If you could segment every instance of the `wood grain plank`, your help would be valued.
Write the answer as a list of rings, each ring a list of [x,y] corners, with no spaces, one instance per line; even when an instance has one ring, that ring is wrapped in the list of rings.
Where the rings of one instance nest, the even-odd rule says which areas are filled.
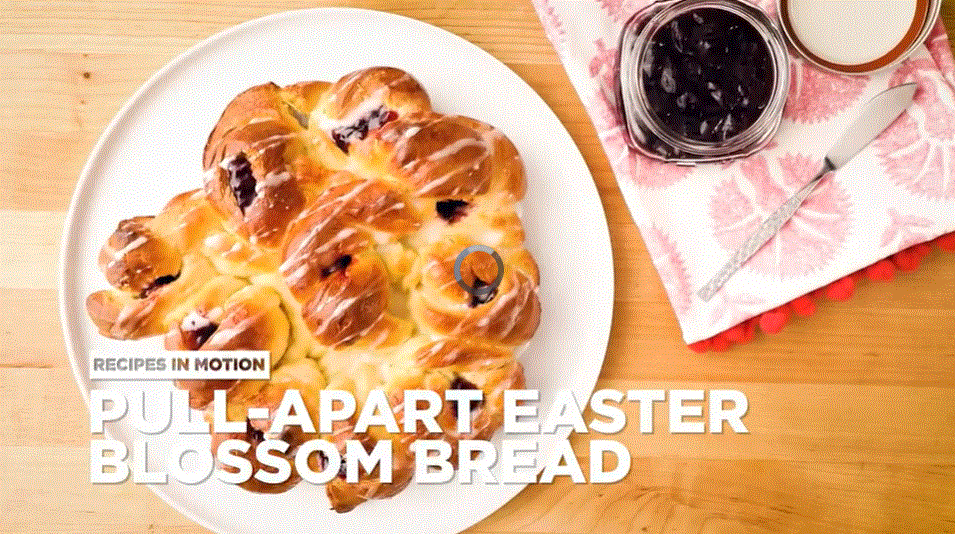
[[[597,387],[626,391],[632,389],[737,389],[748,396],[750,409],[744,419],[749,434],[673,434],[669,432],[668,411],[664,403],[655,403],[654,434],[640,434],[638,406],[630,402],[621,406],[630,422],[625,429],[611,438],[625,444],[635,456],[741,460],[746,459],[852,463],[861,462],[955,465],[955,434],[943,430],[955,427],[955,389],[950,388],[758,383],[728,382],[650,382],[619,380],[601,380]],[[606,438],[598,433],[572,435],[571,442],[584,447],[577,451],[584,456],[589,440]],[[704,417],[708,411],[704,403],[686,403],[704,406]]]
[[[85,403],[80,395],[70,368],[66,365],[54,368],[16,368],[0,367],[0,391],[6,400],[0,411],[0,421],[8,431],[0,434],[0,446],[55,446],[88,447],[90,437],[89,428],[89,414]]]
[[[8,230],[0,240],[0,253],[4,259],[0,264],[0,287],[10,289],[54,289],[58,275],[59,249],[64,218],[62,213],[26,211],[0,210],[0,224],[7,225]]]
[[[180,2],[146,1],[51,2],[14,0],[0,4],[0,49],[135,54],[167,50],[177,54],[203,39],[227,28],[252,19],[288,10],[327,6],[360,7],[385,11],[434,23],[475,43],[504,61],[557,63],[556,54],[540,28],[540,24],[529,2],[516,3],[506,0],[482,0],[464,5],[453,0],[413,3],[396,0],[319,0],[236,2],[222,1]]]
[[[788,462],[751,460],[718,461],[669,458],[634,458],[630,475],[622,482],[609,486],[573,485],[562,479],[551,485],[532,485],[506,506],[467,532],[488,534],[583,533],[747,533],[812,532],[876,534],[885,532],[950,533],[955,519],[955,487],[948,483],[955,475],[955,467],[867,463]],[[4,509],[21,513],[0,515],[0,533],[40,532],[55,533],[76,532],[78,518],[82,518],[83,532],[110,533],[155,532],[195,533],[206,532],[165,505],[146,488],[132,484],[96,485],[88,484],[88,450],[78,447],[0,447],[0,462],[10,467],[0,472]],[[323,506],[325,501],[320,488],[316,488],[316,506]],[[888,498],[893,502],[891,507],[878,506]]]
[[[0,310],[4,310],[8,313],[0,313],[0,368],[36,368],[40,369],[68,366],[58,313],[56,291],[49,290],[0,289]]]
[[[609,486],[575,485],[561,479],[552,485],[531,485],[511,503],[472,528],[473,533],[605,533],[754,534],[810,532],[871,534],[893,532],[930,533],[953,532],[955,520],[955,493],[948,482],[955,474],[954,466],[917,466],[871,463],[786,462],[753,460],[712,461],[671,458],[634,458],[630,475],[623,482]]]
[[[208,533],[161,501],[146,487],[133,484],[105,485],[92,485],[89,481],[89,448],[73,447],[32,447],[0,446],[0,462],[6,467],[0,471],[0,504],[5,512],[0,515],[0,533],[136,533]]]
[[[134,91],[157,69],[200,40],[245,20],[289,9],[336,4],[387,10],[441,26],[491,52],[529,82],[565,124],[587,161],[607,212],[614,249],[617,290],[614,326],[600,387],[730,387],[746,390],[751,399],[750,436],[644,436],[629,430],[620,436],[636,455],[630,477],[612,486],[576,486],[563,481],[550,486],[534,486],[470,531],[489,534],[578,533],[788,532],[867,533],[898,532],[955,533],[955,412],[955,255],[933,255],[928,266],[886,285],[865,285],[849,303],[826,303],[812,320],[798,320],[782,333],[725,354],[694,355],[683,346],[677,324],[592,127],[529,3],[506,0],[408,2],[404,0],[174,1],[145,0],[75,1],[0,1],[0,131],[7,137],[0,161],[0,258],[0,393],[7,401],[0,410],[0,532],[205,533],[139,485],[89,486],[87,412],[73,380],[60,337],[55,300],[57,252],[63,218],[82,165],[103,128]],[[942,19],[955,24],[955,2],[944,0]],[[573,438],[582,458],[589,436]]]

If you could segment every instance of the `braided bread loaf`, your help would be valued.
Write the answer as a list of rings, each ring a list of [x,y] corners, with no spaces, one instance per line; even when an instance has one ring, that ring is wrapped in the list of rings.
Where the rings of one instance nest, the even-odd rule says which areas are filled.
[[[353,421],[338,421],[331,435],[308,435],[292,428],[281,436],[290,443],[289,456],[305,440],[324,437],[344,450],[345,440],[356,439],[369,446],[382,439],[393,440],[393,482],[383,484],[376,473],[363,473],[357,484],[338,477],[326,486],[331,506],[345,512],[367,499],[392,497],[413,477],[411,442],[420,437],[449,441],[489,438],[502,424],[503,390],[523,387],[523,372],[514,351],[532,338],[540,318],[537,265],[526,249],[517,204],[524,195],[524,170],[516,149],[500,131],[473,119],[434,113],[424,90],[409,74],[395,68],[370,68],[349,74],[334,83],[308,82],[282,87],[269,83],[245,90],[227,106],[204,147],[204,189],[178,195],[155,217],[137,217],[121,222],[102,250],[98,261],[112,289],[96,292],[87,299],[88,313],[103,335],[120,340],[163,335],[166,347],[175,350],[269,350],[273,367],[270,381],[190,380],[176,385],[189,391],[192,408],[207,409],[215,390],[227,390],[229,418],[242,421],[250,407],[276,408],[286,389],[299,389],[312,411],[323,388],[350,390],[361,408],[370,390],[385,390],[400,423],[404,389],[482,389],[485,398],[472,412],[473,431],[468,435],[457,434],[456,410],[446,405],[438,418],[443,432],[394,436],[377,427],[356,435]],[[505,263],[500,285],[491,292],[466,292],[454,279],[454,263],[462,249],[481,244],[497,250]],[[495,259],[479,251],[464,258],[461,277],[473,288],[487,287],[498,275]],[[213,449],[225,439],[244,439],[254,446],[264,438],[271,421],[247,421],[245,435],[213,435]],[[301,480],[295,472],[284,485],[267,485],[253,478],[242,486],[252,491],[280,493]]]

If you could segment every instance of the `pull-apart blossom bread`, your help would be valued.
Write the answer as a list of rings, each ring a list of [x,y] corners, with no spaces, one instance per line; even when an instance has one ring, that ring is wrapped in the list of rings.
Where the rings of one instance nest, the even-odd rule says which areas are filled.
[[[104,337],[134,339],[161,335],[170,350],[264,350],[272,355],[270,380],[181,380],[175,385],[189,391],[192,408],[208,410],[216,390],[226,391],[228,418],[247,424],[245,433],[213,435],[213,451],[226,439],[241,439],[253,446],[247,457],[257,469],[253,447],[269,437],[289,442],[288,458],[308,439],[327,439],[345,453],[347,440],[356,440],[370,450],[382,439],[393,442],[392,482],[382,482],[380,472],[361,473],[357,482],[346,482],[344,470],[325,489],[333,509],[345,513],[366,500],[394,496],[410,482],[413,472],[412,441],[422,438],[447,440],[454,448],[461,439],[489,439],[502,423],[503,391],[524,386],[524,373],[514,354],[534,335],[540,315],[538,268],[526,248],[517,205],[525,191],[524,167],[514,146],[500,131],[475,119],[434,113],[426,92],[410,74],[395,68],[375,67],[350,73],[334,83],[304,82],[283,87],[269,83],[247,89],[229,103],[210,135],[203,154],[204,188],[176,196],[159,214],[122,220],[103,248],[97,261],[112,288],[94,293],[87,298],[88,313]],[[447,402],[437,418],[442,432],[389,433],[379,426],[355,433],[355,419],[335,422],[331,434],[307,434],[295,426],[270,436],[271,416],[287,390],[298,389],[314,419],[322,389],[347,390],[354,394],[360,411],[370,391],[383,390],[400,425],[405,389],[429,389],[440,394],[453,389],[482,390],[484,399],[470,407],[471,432],[459,433],[457,405]],[[492,291],[467,292],[453,277],[457,256],[472,244],[493,247],[503,259],[503,274],[491,256],[479,251],[464,258],[461,273],[464,282],[474,289],[487,288],[500,274],[501,283]],[[254,478],[241,485],[249,491],[279,493],[297,484],[302,477],[296,473],[283,484],[266,484]],[[267,408],[268,420],[248,420],[249,408]],[[311,457],[308,464],[317,470],[325,464],[324,457]]]

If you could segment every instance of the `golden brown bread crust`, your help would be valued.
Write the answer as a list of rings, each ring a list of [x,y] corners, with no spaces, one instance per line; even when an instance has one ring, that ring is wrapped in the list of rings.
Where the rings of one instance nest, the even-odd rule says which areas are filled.
[[[146,294],[178,277],[182,270],[183,256],[209,233],[217,230],[221,225],[198,189],[182,193],[173,198],[158,215],[136,217],[121,221],[102,248],[98,257],[99,266],[109,283],[119,290],[144,298]]]
[[[402,70],[389,67],[372,67],[353,72],[339,79],[321,97],[310,118],[310,124],[323,144],[329,142],[344,154],[350,152],[352,144],[360,141],[389,122],[405,117],[430,112],[430,102],[427,94],[414,78]]]
[[[416,196],[430,198],[468,198],[495,192],[506,192],[512,201],[522,200],[525,190],[524,168],[515,147],[499,130],[474,119],[430,113],[423,115],[411,116],[391,122],[355,145],[354,153],[368,166],[408,184]]]
[[[292,84],[283,88],[283,99],[289,107],[287,110],[302,128],[308,128],[308,123],[310,110],[314,109],[318,104],[319,100],[325,95],[332,84],[322,81],[307,81]]]
[[[144,294],[136,294],[115,290],[96,291],[88,297],[86,303],[88,313],[102,335],[115,339],[136,339],[163,334],[177,318],[170,315],[176,313],[184,295],[194,295],[218,275],[207,258],[190,256],[184,258],[182,269],[178,277],[166,283],[151,288]]]
[[[367,472],[359,466],[359,476],[357,482],[347,482],[344,470],[335,478],[326,485],[326,492],[332,509],[340,513],[349,512],[362,503],[371,499],[386,499],[398,494],[410,483],[414,472],[413,457],[409,451],[393,443],[392,476],[390,483],[383,483],[380,478],[380,467],[376,467],[371,473]],[[369,452],[374,447],[376,440],[367,436],[363,436],[352,434],[348,439],[358,439]],[[343,465],[345,460],[344,448],[341,449]]]
[[[344,119],[357,109],[370,107],[369,102],[382,104],[389,110],[397,112],[401,116],[430,111],[430,101],[427,94],[417,81],[405,71],[391,67],[371,67],[352,72],[336,81],[324,94],[318,104],[316,112],[329,119],[339,121]]]
[[[412,291],[409,304],[411,312],[421,326],[443,336],[480,339],[511,346],[523,344],[531,338],[539,323],[541,309],[537,293],[539,274],[534,260],[525,249],[497,249],[503,260],[504,273],[498,288],[484,297],[477,297],[465,291],[455,280],[454,265],[460,251],[476,243],[462,237],[435,243],[424,252],[421,285]],[[476,252],[464,258],[461,269],[462,279],[471,287],[488,286],[497,276],[497,264],[487,253]]]
[[[278,246],[282,241],[286,227],[318,192],[317,188],[328,173],[309,156],[307,146],[302,136],[303,127],[299,122],[301,115],[293,104],[304,105],[313,97],[310,92],[322,84],[300,84],[286,92],[272,83],[251,88],[238,96],[226,109],[209,138],[204,152],[205,188],[210,202],[240,234],[267,247]]]
[[[261,286],[241,286],[239,279],[234,279],[242,289],[235,290],[236,285],[219,287],[227,291],[236,291],[220,305],[221,301],[208,294],[165,334],[164,343],[167,350],[212,350],[216,351],[235,350],[262,350],[269,351],[273,368],[291,347],[291,326],[278,294],[272,289]],[[215,389],[227,390],[236,384],[236,380],[181,380],[176,382],[177,386],[190,392],[190,406],[196,409],[203,409],[212,401]]]
[[[251,491],[261,493],[281,493],[295,486],[302,480],[296,468],[294,458],[299,447],[308,440],[319,439],[320,435],[305,432],[298,426],[283,429],[276,435],[269,434],[275,413],[287,390],[298,390],[312,419],[318,422],[318,392],[327,385],[320,368],[314,360],[301,358],[274,370],[269,381],[243,381],[227,391],[227,413],[230,421],[240,421],[245,418],[249,408],[267,408],[270,418],[263,420],[246,420],[246,430],[241,433],[216,433],[212,434],[211,449],[214,455],[222,442],[229,439],[241,440],[249,444],[249,450],[241,456],[251,463],[254,472],[261,469],[274,473],[272,468],[265,467],[256,459],[255,448],[265,439],[279,439],[289,444],[288,450],[282,454],[272,451],[272,455],[284,457],[291,465],[291,475],[288,480],[280,484],[265,483],[253,477],[238,486]],[[308,459],[309,466],[316,471],[320,469],[319,458],[314,455]],[[220,466],[228,472],[237,472],[234,468]]]
[[[403,237],[417,226],[409,209],[409,201],[401,192],[382,182],[352,179],[340,176],[342,183],[327,190],[312,207],[292,224],[285,244],[281,271],[291,292],[302,305],[302,314],[310,331],[321,344],[334,348],[370,340],[380,345],[393,340],[392,333],[402,326],[387,316],[391,292],[387,268],[372,247],[373,239],[372,232],[388,233],[394,238]]]
[[[246,458],[258,469],[253,447],[268,437],[289,441],[288,459],[308,439],[327,439],[344,452],[346,440],[356,439],[370,449],[380,440],[390,440],[394,448],[392,483],[382,483],[378,472],[362,473],[354,484],[339,476],[325,486],[332,508],[344,512],[369,499],[393,497],[410,482],[414,469],[410,446],[416,438],[444,439],[456,449],[459,439],[489,439],[502,424],[503,391],[524,386],[524,373],[514,354],[533,335],[540,319],[537,266],[526,248],[517,203],[525,193],[524,167],[513,144],[498,130],[477,120],[432,112],[427,93],[407,72],[385,66],[353,72],[334,82],[304,82],[282,87],[269,83],[247,89],[229,103],[210,135],[203,154],[204,189],[179,194],[155,217],[137,217],[121,222],[100,253],[99,264],[113,289],[96,292],[87,299],[88,314],[104,335],[122,340],[165,334],[166,348],[181,350],[268,350],[272,356],[270,380],[181,380],[175,385],[189,391],[192,407],[207,410],[216,390],[226,390],[228,419],[243,422],[250,408],[266,408],[270,419],[246,421],[245,432],[213,435],[212,450],[228,438],[250,443]],[[472,431],[458,433],[456,404],[446,404],[438,416],[441,432],[390,433],[380,427],[356,434],[353,420],[335,422],[331,435],[308,434],[295,427],[268,435],[275,409],[288,389],[299,389],[310,412],[314,412],[321,389],[351,390],[360,408],[371,390],[384,391],[400,424],[405,389],[429,389],[441,395],[452,389],[481,389],[485,399],[471,410]],[[497,291],[474,297],[459,286],[453,276],[454,261],[464,248],[476,244],[494,247],[505,264]],[[467,284],[478,288],[497,277],[497,262],[480,251],[465,258],[461,274]],[[296,472],[288,482],[271,486],[253,478],[241,486],[251,491],[277,493],[293,487],[301,478]],[[308,462],[317,470],[323,460],[315,454]]]
[[[422,346],[415,354],[416,363],[427,372],[422,384],[444,396],[444,391],[450,389],[481,389],[484,399],[471,407],[471,432],[461,433],[457,432],[457,403],[445,403],[438,419],[447,440],[454,445],[460,439],[471,439],[480,440],[489,439],[503,423],[503,413],[504,391],[510,389],[521,389],[525,386],[523,369],[520,363],[516,361],[512,352],[495,345],[457,339],[444,339]]]
[[[177,276],[182,268],[182,256],[166,242],[154,234],[148,226],[154,217],[135,217],[121,222],[101,250],[99,257],[99,265],[110,284],[117,288],[141,295],[154,285],[157,279]]]

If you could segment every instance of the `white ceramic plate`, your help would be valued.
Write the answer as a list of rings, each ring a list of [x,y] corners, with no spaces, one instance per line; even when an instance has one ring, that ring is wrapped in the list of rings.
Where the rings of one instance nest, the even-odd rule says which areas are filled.
[[[549,406],[557,390],[570,389],[585,403],[601,369],[608,341],[613,301],[613,265],[605,216],[593,180],[575,144],[556,116],[525,82],[491,55],[451,33],[418,21],[386,13],[352,9],[315,9],[278,14],[246,23],[208,39],[171,62],[143,86],[111,123],[95,148],[83,172],[68,216],[62,251],[61,312],[67,346],[80,389],[87,400],[90,388],[147,389],[147,402],[173,386],[165,382],[90,382],[87,357],[91,348],[131,352],[140,347],[160,346],[160,339],[118,343],[101,337],[85,314],[84,297],[107,284],[96,266],[97,251],[122,218],[155,213],[176,193],[201,186],[201,153],[207,136],[227,102],[245,88],[271,80],[281,84],[312,79],[333,81],[349,71],[373,65],[392,65],[407,70],[425,86],[437,111],[471,116],[495,125],[513,140],[522,156],[528,171],[528,193],[524,202],[527,245],[540,264],[543,314],[540,328],[523,357],[529,387],[542,389],[542,406]],[[174,483],[151,488],[182,513],[213,531],[233,533],[341,532],[386,534],[425,531],[436,534],[459,532],[496,510],[521,490],[523,485],[412,485],[394,499],[367,503],[347,515],[330,512],[323,488],[304,483],[282,495],[258,495],[212,480],[193,486]],[[209,436],[141,435],[125,420],[106,429],[110,436],[130,444],[135,439],[146,439],[154,452],[148,464],[161,467],[172,443],[186,439],[208,444]],[[534,436],[545,456],[564,435]]]

